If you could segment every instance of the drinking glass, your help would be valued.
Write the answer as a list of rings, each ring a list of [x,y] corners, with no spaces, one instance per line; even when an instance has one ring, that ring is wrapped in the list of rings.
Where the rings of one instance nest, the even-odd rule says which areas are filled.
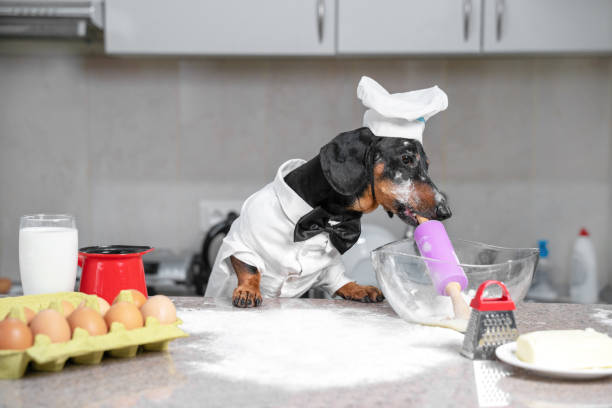
[[[22,216],[20,220],[19,241],[19,262],[21,281],[24,295],[74,291],[77,271],[78,251],[78,232],[76,226],[75,218],[71,215],[38,214]]]

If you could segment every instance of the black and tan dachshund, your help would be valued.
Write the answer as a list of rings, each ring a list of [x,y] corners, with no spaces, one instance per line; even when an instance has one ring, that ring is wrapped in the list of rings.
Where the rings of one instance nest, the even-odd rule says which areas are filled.
[[[413,139],[375,136],[366,126],[352,131],[343,133],[321,148],[319,155],[295,169],[285,176],[285,183],[313,208],[320,207],[329,213],[339,216],[369,213],[381,205],[390,216],[396,215],[406,223],[414,226],[418,225],[417,216],[440,220],[449,218],[451,213],[444,196],[433,183],[428,174],[429,161],[421,143]],[[260,306],[262,300],[259,287],[261,275],[257,268],[247,264],[232,256],[231,263],[238,279],[238,285],[233,294],[233,305],[240,307]],[[345,299],[367,302],[378,302],[384,299],[380,290],[372,286],[362,286],[352,282],[341,287],[335,294]]]

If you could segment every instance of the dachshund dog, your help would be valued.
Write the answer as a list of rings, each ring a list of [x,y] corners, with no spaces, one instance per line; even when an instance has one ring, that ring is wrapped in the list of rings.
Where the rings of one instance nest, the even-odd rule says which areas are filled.
[[[433,183],[428,174],[429,161],[421,143],[413,139],[375,136],[366,126],[355,130],[339,134],[329,143],[322,147],[318,155],[286,174],[284,181],[308,205],[342,221],[346,219],[357,224],[357,233],[352,236],[353,243],[359,235],[360,215],[373,212],[380,204],[391,218],[395,214],[407,224],[418,226],[417,215],[430,219],[444,220],[452,215],[444,196]],[[238,307],[248,307],[259,306],[262,302],[260,288],[262,273],[257,267],[239,259],[239,253],[228,257],[237,278],[237,286],[233,291],[233,304]],[[381,302],[384,298],[381,291],[374,286],[361,286],[354,282],[347,282],[333,293],[345,299],[366,302]],[[291,246],[300,239],[308,239],[308,227],[302,232],[297,231],[301,220],[297,223],[293,240],[287,240]],[[346,249],[339,240],[335,247]],[[298,238],[305,233],[306,237]]]

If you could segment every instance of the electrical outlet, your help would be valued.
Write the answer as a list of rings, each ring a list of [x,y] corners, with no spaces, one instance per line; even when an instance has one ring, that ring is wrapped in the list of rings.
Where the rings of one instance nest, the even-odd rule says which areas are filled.
[[[201,200],[199,204],[200,214],[200,227],[203,232],[207,232],[210,228],[212,226],[224,220],[229,212],[233,211],[239,214],[243,201],[241,200]]]

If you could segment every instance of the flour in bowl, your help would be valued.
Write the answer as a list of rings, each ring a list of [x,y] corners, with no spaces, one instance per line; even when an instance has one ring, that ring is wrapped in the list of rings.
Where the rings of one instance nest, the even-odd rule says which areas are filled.
[[[202,360],[191,362],[194,369],[232,380],[249,381],[292,389],[306,389],[350,386],[399,380],[414,377],[428,369],[460,358],[459,353],[463,339],[462,335],[452,330],[409,324],[396,317],[372,312],[362,308],[333,308],[327,309],[290,308],[286,309],[214,310],[181,310],[179,314],[184,323],[181,327],[192,336],[184,346],[195,348],[202,353]]]

